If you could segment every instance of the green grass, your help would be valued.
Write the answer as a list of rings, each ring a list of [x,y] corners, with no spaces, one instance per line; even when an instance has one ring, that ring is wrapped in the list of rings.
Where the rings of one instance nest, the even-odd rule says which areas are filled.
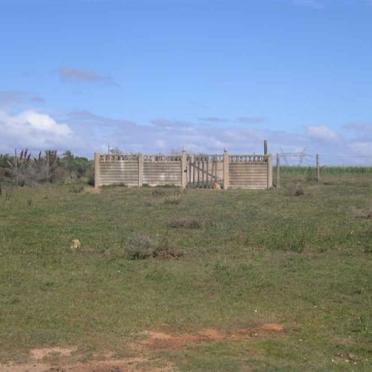
[[[362,166],[321,166],[321,175],[328,176],[332,175],[333,176],[340,176],[345,175],[343,176],[354,175],[372,175],[372,167]],[[315,166],[289,166],[284,165],[280,166],[281,174],[286,175],[293,175],[291,176],[300,175],[306,175],[311,176],[315,178],[316,170]],[[276,172],[276,168],[274,166],[274,173]]]
[[[145,330],[164,330],[189,333],[212,327],[227,332],[271,322],[283,323],[287,332],[276,335],[264,335],[236,341],[223,340],[218,342],[189,345],[175,351],[159,352],[160,357],[171,361],[180,370],[223,371],[253,370],[370,370],[372,366],[372,220],[360,217],[372,208],[372,177],[364,174],[344,174],[340,176],[324,176],[318,185],[305,175],[284,174],[280,191],[191,190],[180,195],[178,190],[166,188],[154,193],[152,189],[104,188],[100,194],[74,192],[69,186],[46,186],[32,189],[26,188],[4,192],[0,197],[0,360],[24,359],[31,348],[60,345],[76,345],[82,355],[108,350],[122,354],[130,353],[125,346]],[[126,254],[127,243],[140,234],[148,237],[157,246],[164,244],[184,253],[177,259],[161,259],[129,260]],[[290,187],[301,182],[305,195],[294,196]],[[83,247],[77,253],[70,250],[71,239],[79,239]],[[198,228],[181,227],[180,221],[198,221]]]

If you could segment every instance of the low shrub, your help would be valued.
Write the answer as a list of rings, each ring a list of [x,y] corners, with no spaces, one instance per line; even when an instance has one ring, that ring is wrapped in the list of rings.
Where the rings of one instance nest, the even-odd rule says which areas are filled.
[[[129,239],[125,247],[125,253],[127,258],[132,260],[145,259],[151,257],[153,257],[155,252],[156,248],[155,244],[149,236],[141,234],[139,234]]]
[[[176,248],[170,245],[168,239],[163,239],[158,242],[156,242],[148,236],[142,234],[138,234],[131,238],[127,243],[125,247],[125,254],[128,259],[133,260],[141,260],[151,258],[160,258],[164,259],[177,258],[183,256],[183,252]]]

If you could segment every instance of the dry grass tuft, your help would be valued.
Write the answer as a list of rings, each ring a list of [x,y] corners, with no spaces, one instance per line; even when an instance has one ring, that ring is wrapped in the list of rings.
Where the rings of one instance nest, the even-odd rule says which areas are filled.
[[[201,224],[198,220],[191,218],[180,218],[182,219],[177,219],[173,220],[168,223],[168,226],[172,228],[178,228],[195,229],[199,229],[203,226]]]

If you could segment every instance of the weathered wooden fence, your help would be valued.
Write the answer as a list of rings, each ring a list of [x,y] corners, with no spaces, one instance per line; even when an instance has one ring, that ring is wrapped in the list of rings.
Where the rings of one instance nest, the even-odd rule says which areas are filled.
[[[161,155],[129,155],[95,154],[95,187],[108,185],[121,184],[140,187],[144,185],[154,186],[165,185],[172,185],[182,187],[200,187],[207,188],[217,184],[225,188],[266,189],[272,187],[272,162],[271,155],[230,155],[225,151],[223,155],[189,155],[184,152],[180,155],[165,156]]]

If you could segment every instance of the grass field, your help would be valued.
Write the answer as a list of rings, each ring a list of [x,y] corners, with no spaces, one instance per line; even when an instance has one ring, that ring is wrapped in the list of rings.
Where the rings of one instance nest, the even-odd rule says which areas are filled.
[[[123,369],[206,371],[286,370],[372,370],[372,177],[368,174],[326,175],[320,185],[309,181],[307,176],[292,175],[283,173],[282,189],[265,191],[233,191],[191,190],[184,193],[172,188],[151,189],[105,188],[99,193],[82,191],[76,186],[51,186],[3,190],[0,201],[0,368],[5,370],[7,363],[31,363],[37,349],[59,347],[71,350],[64,355],[56,349],[37,362],[58,366],[109,358]],[[71,239],[80,239],[81,249],[70,250]],[[147,259],[134,259],[136,250],[150,253]],[[133,361],[130,368],[121,367],[125,361]]]

